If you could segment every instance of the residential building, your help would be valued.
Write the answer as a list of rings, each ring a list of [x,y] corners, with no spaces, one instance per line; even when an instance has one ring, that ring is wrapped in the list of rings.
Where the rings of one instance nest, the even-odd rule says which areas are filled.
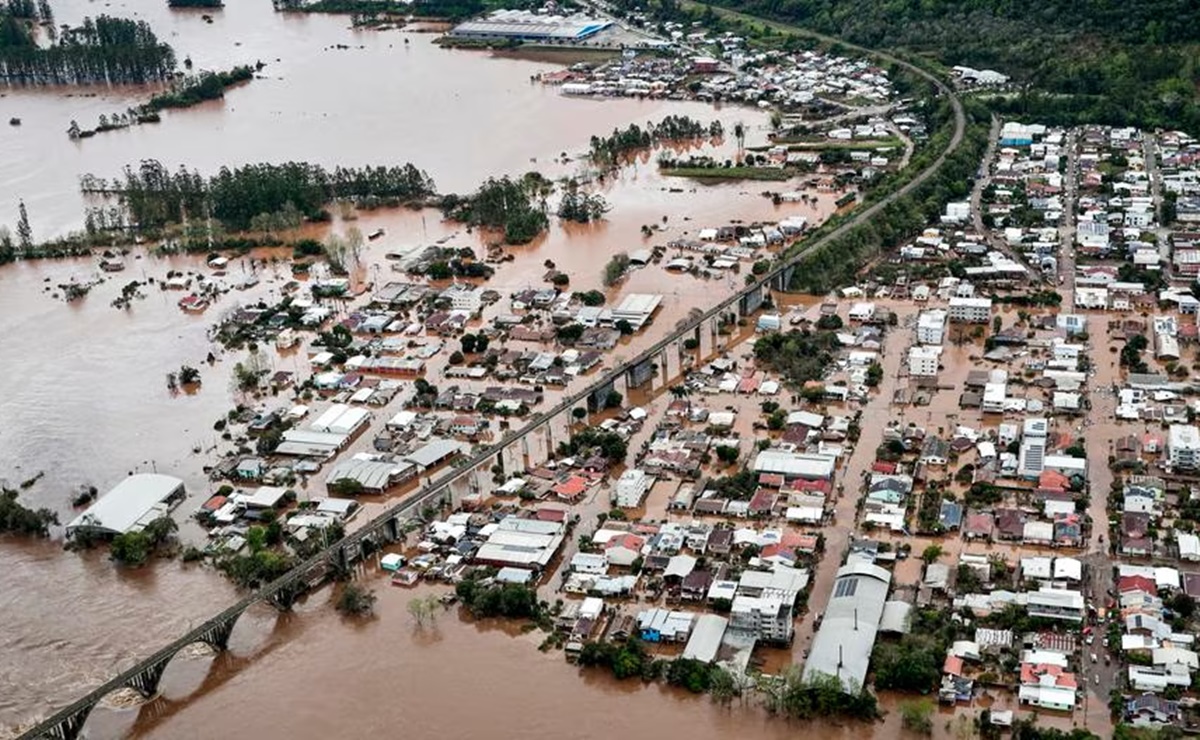
[[[967,323],[987,323],[990,319],[992,302],[990,298],[966,297],[952,297],[949,301],[948,317],[950,322]]]
[[[759,639],[768,642],[784,644],[791,642],[794,633],[792,605],[778,596],[736,596],[731,605],[730,629],[754,635]]]
[[[938,374],[940,354],[943,349],[939,346],[915,346],[909,349],[908,362],[909,372],[912,377],[934,377]]]
[[[622,508],[635,508],[641,505],[642,500],[652,485],[654,478],[636,467],[623,472],[615,484],[614,498],[616,506]]]
[[[922,344],[939,345],[943,342],[948,313],[943,309],[931,309],[921,312],[918,317],[917,330],[917,341]]]
[[[1167,450],[1169,462],[1174,469],[1193,470],[1200,466],[1200,433],[1195,425],[1179,424],[1174,424],[1169,427]]]

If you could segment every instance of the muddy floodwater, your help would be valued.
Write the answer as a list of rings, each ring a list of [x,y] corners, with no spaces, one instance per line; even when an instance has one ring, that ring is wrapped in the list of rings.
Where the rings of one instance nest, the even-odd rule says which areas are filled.
[[[231,2],[208,23],[200,12],[170,11],[163,2],[54,2],[55,22],[71,24],[100,13],[143,19],[198,70],[264,62],[261,77],[195,109],[165,112],[162,121],[70,142],[65,133],[72,119],[85,127],[146,100],[154,88],[39,90],[0,88],[0,109],[23,124],[0,129],[0,224],[15,225],[17,201],[25,200],[36,240],[60,236],[82,227],[85,205],[77,181],[85,172],[108,178],[147,157],[212,174],[224,165],[302,159],[327,166],[413,163],[430,173],[442,192],[468,192],[487,176],[540,171],[553,178],[578,175],[589,137],[672,114],[746,125],[750,144],[764,141],[768,119],[760,111],[664,101],[571,99],[530,79],[558,64],[438,48],[426,32],[351,30],[348,16],[277,15],[269,2]],[[238,626],[231,655],[190,652],[169,669],[162,698],[143,710],[136,732],[158,737],[269,736],[314,737],[355,736],[402,727],[419,737],[463,737],[496,728],[540,738],[685,732],[697,738],[738,736],[747,728],[766,738],[794,731],[752,712],[728,712],[686,695],[572,675],[558,655],[538,653],[535,639],[460,624],[450,613],[428,634],[414,634],[404,615],[403,596],[384,587],[380,619],[359,627],[341,623],[318,595],[294,617],[252,614]],[[175,295],[150,284],[127,312],[109,305],[126,283],[205,269],[197,257],[165,258],[139,250],[127,256],[125,272],[102,276],[93,258],[11,265],[0,270],[0,477],[13,485],[42,474],[21,501],[55,510],[65,524],[75,515],[70,499],[82,483],[106,490],[131,472],[163,471],[184,478],[190,496],[175,514],[181,521],[214,489],[202,471],[220,440],[212,424],[232,407],[230,376],[239,355],[213,347],[206,332],[221,312],[262,299],[274,302],[291,276],[285,265],[259,268],[256,287],[227,294],[203,315],[182,314]],[[48,542],[0,541],[0,728],[21,726],[54,710],[235,599],[235,590],[210,570],[167,561],[135,572],[117,571],[101,552],[64,553],[59,528]],[[533,244],[516,248],[488,285],[502,293],[542,284],[546,259],[571,276],[574,289],[597,288],[608,257],[691,235],[704,226],[804,215],[816,223],[832,213],[834,195],[777,207],[760,191],[798,187],[795,183],[698,184],[661,178],[650,154],[597,185],[613,209],[603,224],[558,226]],[[437,241],[484,251],[488,237],[442,221],[436,211],[381,210],[312,230],[385,229],[385,238],[370,242],[354,275],[360,288],[394,279],[385,254],[411,254]],[[631,356],[689,313],[735,291],[741,278],[706,281],[650,266],[608,293],[659,292],[665,299],[654,326],[615,351]],[[116,698],[89,723],[89,737],[121,736],[131,729],[137,714]],[[184,363],[201,368],[203,384],[185,394],[168,390],[164,377]],[[106,277],[82,300],[66,305],[58,285]],[[270,353],[273,369],[301,370],[304,356]],[[235,259],[228,280],[239,280],[252,268]],[[705,144],[716,155],[731,156],[729,141]],[[641,236],[643,224],[659,229],[651,240]],[[472,697],[470,712],[460,711],[461,696]]]

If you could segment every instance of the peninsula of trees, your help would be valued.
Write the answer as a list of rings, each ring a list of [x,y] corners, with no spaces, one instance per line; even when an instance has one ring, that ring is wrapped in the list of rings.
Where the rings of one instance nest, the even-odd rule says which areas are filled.
[[[86,138],[101,132],[115,130],[142,123],[154,123],[160,120],[159,112],[165,109],[190,107],[206,101],[221,99],[228,88],[253,79],[255,72],[265,66],[260,62],[255,66],[245,65],[221,72],[202,71],[198,75],[183,77],[168,90],[153,96],[144,104],[110,116],[101,114],[96,129],[82,129],[76,121],[72,121],[67,131],[68,137],[72,139]]]
[[[173,173],[157,160],[144,160],[137,168],[126,167],[122,177],[109,183],[88,174],[80,179],[83,192],[117,197],[129,222],[142,230],[153,230],[192,219],[214,218],[229,229],[242,230],[254,228],[256,218],[287,212],[294,213],[297,219],[325,220],[329,217],[323,206],[339,198],[372,205],[400,204],[428,198],[435,193],[434,183],[427,174],[412,165],[325,169],[317,165],[301,162],[278,164],[251,164],[233,168],[222,168],[214,177],[206,178],[183,167]]]
[[[80,26],[64,29],[52,44],[39,45],[24,20],[13,15],[6,6],[0,12],[0,76],[14,84],[33,85],[74,84],[138,84],[168,79],[175,67],[175,54],[170,46],[159,41],[147,23],[102,15],[94,19],[85,18]]]

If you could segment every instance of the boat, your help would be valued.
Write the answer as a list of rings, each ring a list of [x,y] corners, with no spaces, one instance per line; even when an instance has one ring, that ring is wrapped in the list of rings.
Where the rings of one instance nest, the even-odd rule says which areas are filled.
[[[207,299],[194,294],[190,294],[178,300],[178,304],[181,309],[188,312],[203,312],[209,305]]]
[[[368,240],[375,240],[383,236],[385,232],[383,228],[379,228],[371,232],[368,236]]]
[[[100,269],[106,272],[116,272],[123,271],[126,267],[124,262],[122,260],[115,258],[103,258],[100,263]]]

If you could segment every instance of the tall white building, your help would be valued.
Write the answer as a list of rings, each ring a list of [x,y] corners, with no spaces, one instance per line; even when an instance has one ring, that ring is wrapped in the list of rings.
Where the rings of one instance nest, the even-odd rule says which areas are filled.
[[[949,309],[948,314],[950,322],[977,323],[986,323],[990,318],[992,302],[990,298],[966,297],[952,297],[949,301]]]
[[[627,469],[616,482],[615,491],[615,505],[621,508],[635,508],[639,506],[643,498],[653,483],[653,478],[640,469]]]
[[[947,312],[943,309],[930,309],[919,314],[917,325],[917,341],[922,344],[935,345],[942,345],[947,319]]]
[[[910,375],[914,377],[932,377],[938,375],[939,365],[939,359],[941,352],[941,347],[923,346],[915,346],[909,349],[908,363]]]
[[[1200,433],[1194,425],[1174,424],[1169,427],[1168,444],[1168,457],[1173,469],[1195,469],[1200,467]]]

